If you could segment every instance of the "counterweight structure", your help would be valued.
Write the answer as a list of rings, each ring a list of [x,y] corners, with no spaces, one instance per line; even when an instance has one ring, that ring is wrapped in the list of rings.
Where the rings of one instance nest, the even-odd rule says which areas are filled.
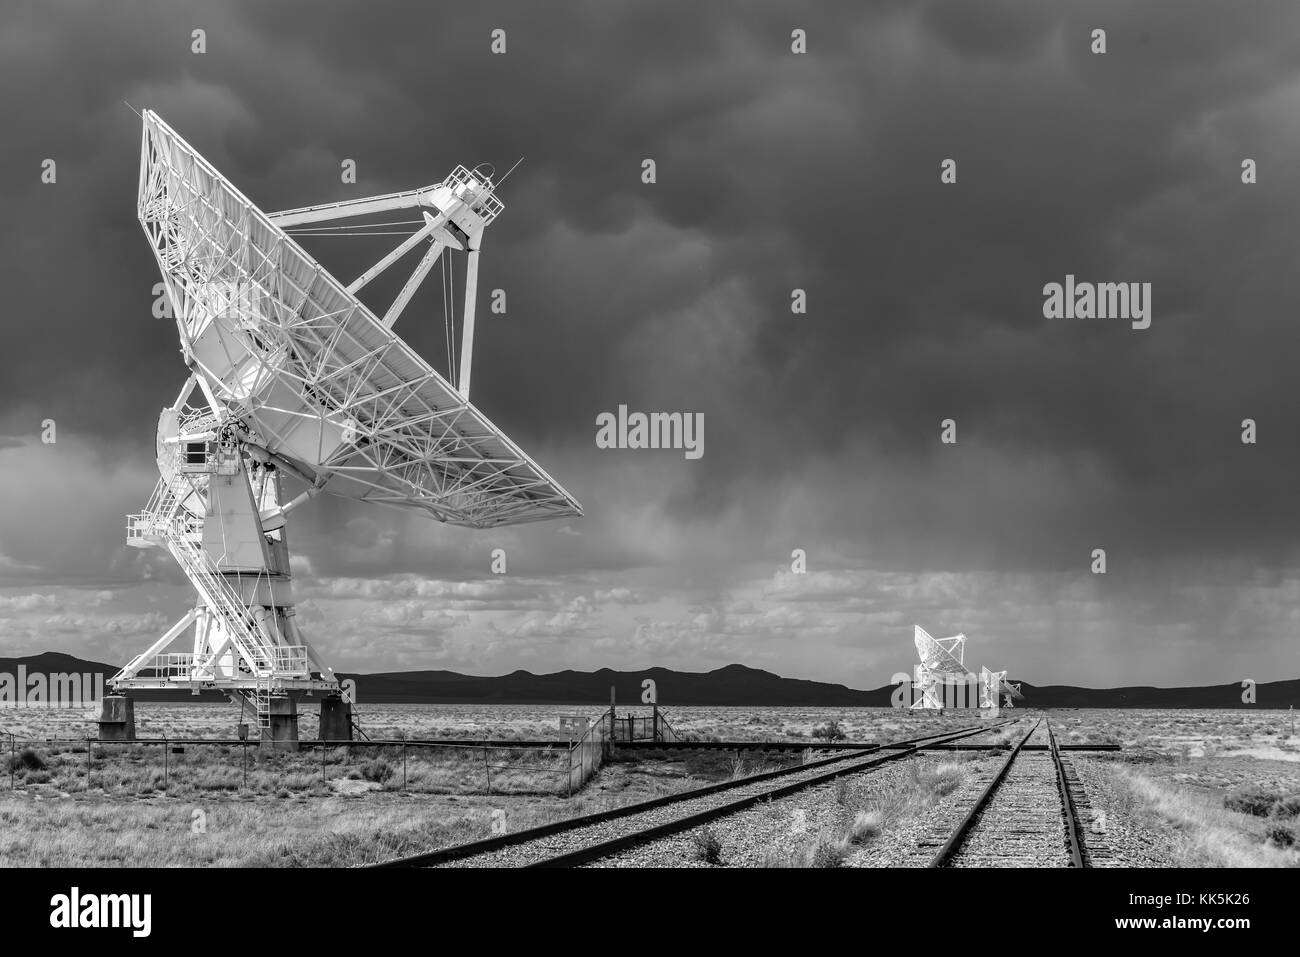
[[[420,189],[270,214],[260,211],[153,112],[144,112],[138,215],[158,263],[190,377],[158,423],[156,450],[160,479],[144,511],[128,517],[128,544],[167,549],[197,592],[195,606],[109,682],[116,692],[160,688],[217,689],[242,702],[263,732],[303,694],[336,694],[340,684],[311,646],[296,617],[286,524],[290,512],[321,492],[413,511],[449,524],[483,528],[581,515],[581,505],[469,402],[478,259],[484,231],[503,210],[488,174],[460,166],[442,182]],[[455,251],[466,255],[459,376],[439,374],[393,332],[392,327],[438,259]],[[400,210],[416,211],[420,228],[346,286],[303,250],[286,229]],[[423,255],[394,301],[380,316],[356,297],[371,280],[417,248]],[[168,650],[186,638],[187,650]]]

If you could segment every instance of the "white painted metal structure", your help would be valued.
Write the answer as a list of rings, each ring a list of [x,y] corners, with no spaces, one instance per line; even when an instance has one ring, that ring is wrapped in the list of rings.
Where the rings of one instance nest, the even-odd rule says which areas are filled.
[[[199,593],[196,607],[110,681],[118,692],[134,688],[217,688],[246,701],[266,728],[273,698],[296,692],[333,691],[339,687],[296,624],[285,524],[287,513],[320,492],[413,510],[450,524],[481,528],[581,515],[581,505],[469,402],[478,258],[484,229],[503,211],[489,176],[458,166],[447,179],[426,188],[266,215],[258,209],[153,112],[144,112],[138,214],[159,265],[190,376],[176,401],[160,417],[156,454],[161,478],[144,512],[128,517],[128,543],[140,547],[166,547]],[[439,374],[391,330],[437,259],[447,250],[465,251],[467,260],[458,384]],[[339,282],[293,240],[285,228],[406,209],[420,212],[424,225],[348,286]],[[381,318],[357,298],[358,290],[421,244],[428,245],[415,271]],[[165,652],[193,627],[192,653]]]
[[[1023,697],[1020,683],[1013,683],[1006,680],[1007,670],[993,672],[982,666],[980,677],[980,708],[985,709],[1014,708],[1013,700]]]
[[[912,709],[944,709],[943,686],[960,682],[964,684],[968,673],[964,663],[964,649],[966,638],[963,634],[937,640],[917,624],[914,628],[914,643],[921,661],[914,667],[914,693],[919,690],[920,698],[913,703]]]

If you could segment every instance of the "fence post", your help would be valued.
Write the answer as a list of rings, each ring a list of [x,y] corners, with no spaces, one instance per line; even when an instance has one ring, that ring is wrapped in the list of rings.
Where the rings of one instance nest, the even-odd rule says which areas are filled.
[[[321,763],[322,783],[326,784],[325,749],[325,745],[323,741],[320,744]]]
[[[166,790],[168,785],[169,757],[170,748],[169,741],[166,737],[163,739],[164,757],[164,790]]]
[[[90,740],[87,736],[86,740],[87,752],[87,765],[86,788],[88,792],[91,788],[91,762],[92,758]]]
[[[247,739],[243,743],[242,753],[243,773],[243,785],[244,789],[247,789]]]
[[[491,788],[490,769],[488,765],[488,749],[485,743],[483,752],[484,758],[484,764],[486,780],[486,788],[487,794],[491,795]]]
[[[402,747],[403,769],[403,791],[407,792],[407,745],[405,740],[403,740]]]
[[[15,739],[14,735],[11,731],[9,735],[11,739],[10,783],[10,787],[12,791],[15,786]]]
[[[567,752],[567,760],[568,766],[566,778],[567,786],[567,797],[571,798],[572,794],[572,777],[573,755],[572,740]]]

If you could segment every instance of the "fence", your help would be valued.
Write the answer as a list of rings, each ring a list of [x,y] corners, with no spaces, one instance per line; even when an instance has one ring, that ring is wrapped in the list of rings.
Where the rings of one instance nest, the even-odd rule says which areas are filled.
[[[573,794],[598,770],[608,749],[610,721],[605,713],[575,742],[557,742],[552,745],[402,741],[300,742],[296,752],[259,747],[257,742],[202,739],[155,739],[109,742],[86,738],[21,740],[7,732],[9,788],[45,785],[62,792],[102,790],[108,793],[200,792],[249,790],[288,796],[293,793],[340,789],[342,779],[359,789],[434,794]]]
[[[165,738],[115,742],[84,738],[17,739],[13,733],[0,732],[9,739],[9,787],[47,785],[62,791],[102,789],[107,792],[206,791],[250,790],[276,793],[306,791],[344,779],[359,782],[359,788],[438,794],[574,794],[598,772],[615,742],[681,740],[662,713],[619,717],[611,707],[592,720],[576,739],[552,744],[470,743],[372,740],[343,742],[300,741],[295,751],[259,747],[257,741]]]
[[[608,754],[612,739],[611,734],[615,719],[613,708],[607,710],[591,723],[579,739],[571,744],[569,751],[569,789],[570,793],[579,789],[598,771]]]
[[[648,741],[665,742],[681,741],[681,738],[668,722],[662,711],[657,709],[650,715],[627,715],[614,720],[614,742]]]

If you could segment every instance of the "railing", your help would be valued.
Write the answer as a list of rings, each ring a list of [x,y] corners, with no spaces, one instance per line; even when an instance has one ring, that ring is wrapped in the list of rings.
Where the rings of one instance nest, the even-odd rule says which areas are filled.
[[[212,608],[219,613],[233,632],[235,640],[259,676],[275,671],[275,659],[266,651],[260,626],[250,622],[248,612],[241,599],[202,547],[190,541],[180,526],[183,520],[176,520],[172,525],[166,540],[169,550],[178,561]]]
[[[447,183],[455,196],[465,202],[467,207],[484,220],[485,225],[494,219],[504,210],[504,205],[487,187],[486,178],[473,174],[462,165],[458,165],[448,178]]]
[[[243,695],[254,711],[259,728],[269,728],[273,678],[278,676],[307,677],[310,673],[310,662],[305,647],[280,645],[267,632],[265,624],[252,617],[246,604],[197,539],[199,532],[197,520],[181,511],[181,505],[191,486],[185,474],[177,472],[170,479],[160,478],[144,512],[128,516],[127,542],[138,547],[164,544],[183,569],[209,607],[217,613],[231,631],[235,647],[250,666],[256,680],[255,687]],[[159,677],[184,678],[193,674],[195,655],[168,654],[156,656],[152,668]]]
[[[143,665],[140,670],[152,670],[157,678],[186,678],[192,674],[196,655],[189,653],[161,653],[154,656],[151,663]]]

